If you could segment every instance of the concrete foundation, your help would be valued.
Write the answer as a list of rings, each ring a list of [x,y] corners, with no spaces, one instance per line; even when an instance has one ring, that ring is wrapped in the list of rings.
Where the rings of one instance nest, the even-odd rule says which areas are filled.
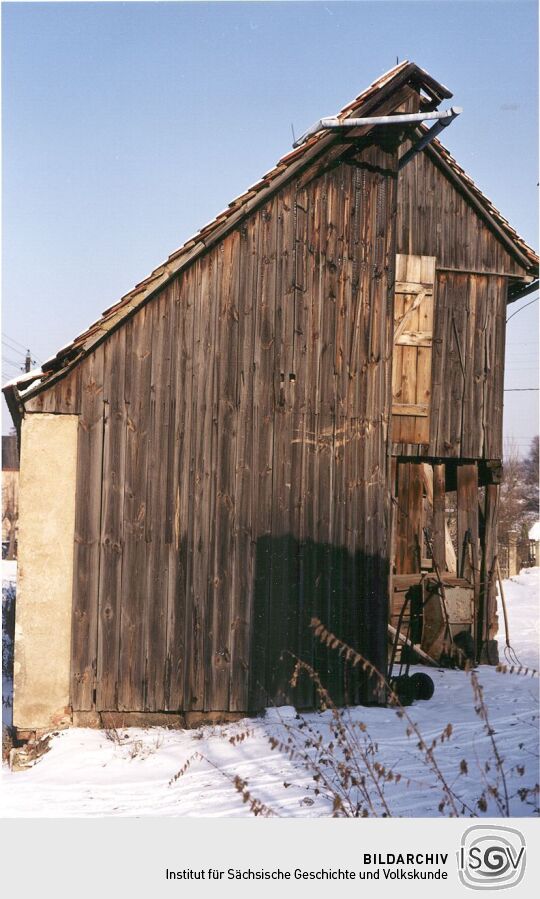
[[[35,413],[26,416],[22,422],[19,494],[19,526],[18,575],[15,632],[13,724],[19,731],[41,731],[68,725],[71,719],[69,704],[74,533],[78,416]]]

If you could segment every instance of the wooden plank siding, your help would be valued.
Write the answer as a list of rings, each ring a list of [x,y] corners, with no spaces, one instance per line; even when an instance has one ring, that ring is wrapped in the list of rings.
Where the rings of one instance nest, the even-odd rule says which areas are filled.
[[[430,153],[426,151],[416,155],[399,173],[399,200],[397,212],[396,251],[398,254],[436,256],[438,268],[471,272],[523,276],[523,268],[510,255],[501,242],[436,164]],[[404,142],[399,155],[404,155],[410,145]]]
[[[509,278],[523,276],[524,271],[437,164],[430,151],[418,155],[399,172],[396,244],[396,252],[406,257],[431,256],[436,259],[436,272],[429,422],[429,443],[411,439],[408,432],[403,435],[399,424],[394,428],[392,453],[397,456],[466,459],[500,459],[502,455],[502,421],[506,303]],[[400,154],[408,149],[405,143]]]
[[[429,444],[393,440],[392,453],[399,456],[422,456],[428,458],[500,459],[502,455],[502,427],[505,329],[507,278],[496,276],[438,271],[436,278],[433,342],[431,369],[431,398],[429,410]]]
[[[435,267],[436,259],[432,257],[396,255],[396,273],[394,315],[392,386],[392,435],[395,443],[427,444],[429,440],[429,415],[431,403],[432,355]]]
[[[135,314],[63,380],[31,401],[29,411],[80,412],[72,679],[72,703],[75,711],[243,711],[291,700],[306,708],[314,703],[313,686],[306,678],[290,688],[294,654],[317,666],[338,701],[376,698],[376,688],[344,673],[342,661],[312,638],[308,625],[313,614],[383,667],[386,652],[389,504],[387,481],[391,381],[396,153],[369,143],[350,160],[289,183]]]
[[[434,552],[441,571],[452,562],[445,547],[444,478],[457,467],[459,539],[470,533],[470,556],[460,555],[460,568],[476,578],[478,647],[493,638],[493,586],[479,588],[492,575],[497,491],[487,488],[479,546],[478,495],[479,461],[501,459],[505,318],[508,281],[524,273],[425,152],[397,175],[397,151],[368,137],[344,152],[342,147],[299,171],[141,307],[66,376],[24,404],[27,412],[79,413],[79,428],[74,580],[71,702],[75,711],[158,712],[256,710],[273,703],[314,704],[314,685],[307,677],[290,686],[295,655],[317,668],[337,703],[383,700],[376,685],[347,670],[341,658],[313,639],[308,625],[313,616],[385,669],[392,528],[397,572],[419,575],[422,566],[424,490],[431,495]],[[394,341],[394,330],[422,285],[429,282],[428,299]],[[431,462],[429,486],[422,460]]]

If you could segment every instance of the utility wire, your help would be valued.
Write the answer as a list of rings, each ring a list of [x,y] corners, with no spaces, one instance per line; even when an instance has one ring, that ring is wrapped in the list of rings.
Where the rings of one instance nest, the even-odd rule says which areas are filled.
[[[19,369],[24,370],[23,365],[22,367],[20,361],[16,361],[6,358],[8,357],[3,357],[3,362],[4,362],[15,367]]]
[[[539,388],[509,388],[504,390],[504,392],[528,392],[526,391],[538,392]]]
[[[507,323],[520,312],[528,306],[538,301],[538,296],[532,300],[525,304],[517,310],[510,315],[506,320],[506,324]]]
[[[2,339],[2,344],[8,349],[12,352],[24,358],[26,354],[26,353],[19,349],[3,338]]]
[[[28,347],[24,345],[4,332],[2,332],[2,344],[13,353],[17,355],[21,355],[26,362],[27,355],[31,357],[32,364],[42,364],[42,360],[35,356]]]
[[[10,341],[21,348],[22,349],[26,351],[27,347],[23,344],[20,343],[20,342],[13,338],[5,332],[2,332],[4,338],[8,339]]]

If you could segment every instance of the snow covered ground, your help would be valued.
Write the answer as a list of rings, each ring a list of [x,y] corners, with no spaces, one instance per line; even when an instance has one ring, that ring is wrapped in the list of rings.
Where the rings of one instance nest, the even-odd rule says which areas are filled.
[[[51,748],[32,768],[16,773],[3,766],[0,796],[0,817],[193,816],[244,816],[251,812],[232,782],[235,775],[248,782],[250,793],[284,817],[326,816],[332,813],[332,797],[314,791],[313,771],[305,770],[278,748],[272,750],[269,739],[305,739],[294,709],[268,710],[266,717],[221,727],[206,727],[189,731],[122,729],[114,740],[101,731],[75,728],[52,737]],[[497,781],[496,763],[490,736],[475,709],[470,675],[454,670],[429,670],[435,681],[434,699],[409,706],[408,713],[428,744],[452,723],[452,735],[437,745],[433,753],[449,786],[461,800],[459,814],[500,815],[487,787]],[[538,782],[538,678],[502,674],[484,665],[477,669],[498,751],[503,759],[512,816],[534,815],[536,802],[522,791]],[[354,730],[372,765],[377,761],[393,774],[381,787],[392,816],[440,816],[441,784],[418,748],[418,735],[407,736],[408,723],[391,709],[357,707],[349,712],[349,725],[364,723],[366,730]],[[530,569],[505,582],[512,643],[522,663],[538,669],[538,608],[540,569]],[[331,738],[331,712],[305,715],[308,724],[328,742]],[[185,774],[170,785],[171,780],[189,758],[193,758]],[[249,737],[235,744],[231,739],[249,730]],[[483,793],[487,793],[486,805],[476,803]],[[376,808],[382,812],[382,801],[377,799]]]

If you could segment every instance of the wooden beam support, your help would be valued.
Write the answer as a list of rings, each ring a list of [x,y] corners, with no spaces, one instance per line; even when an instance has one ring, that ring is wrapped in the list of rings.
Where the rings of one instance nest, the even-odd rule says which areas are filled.
[[[478,658],[480,646],[478,639],[478,631],[480,588],[479,544],[478,484],[478,468],[476,463],[457,465],[457,519],[458,541],[458,576],[467,578],[474,586],[474,611],[473,636],[475,647],[475,658]]]
[[[478,579],[478,469],[475,463],[457,465],[457,518],[458,540],[458,576]],[[472,558],[469,549],[469,543],[472,551]]]
[[[481,516],[481,580],[479,601],[478,632],[477,636],[479,647],[480,661],[494,665],[498,660],[495,639],[498,627],[497,616],[496,570],[497,552],[497,522],[499,490],[498,485],[490,484],[485,487],[485,496],[483,512]]]
[[[440,572],[446,571],[446,531],[445,508],[445,468],[444,464],[437,464],[433,466],[433,550],[434,560]]]
[[[398,462],[398,507],[396,536],[397,540],[396,567],[398,574],[407,574],[421,571],[421,559],[423,512],[423,485],[422,464],[413,462]]]

